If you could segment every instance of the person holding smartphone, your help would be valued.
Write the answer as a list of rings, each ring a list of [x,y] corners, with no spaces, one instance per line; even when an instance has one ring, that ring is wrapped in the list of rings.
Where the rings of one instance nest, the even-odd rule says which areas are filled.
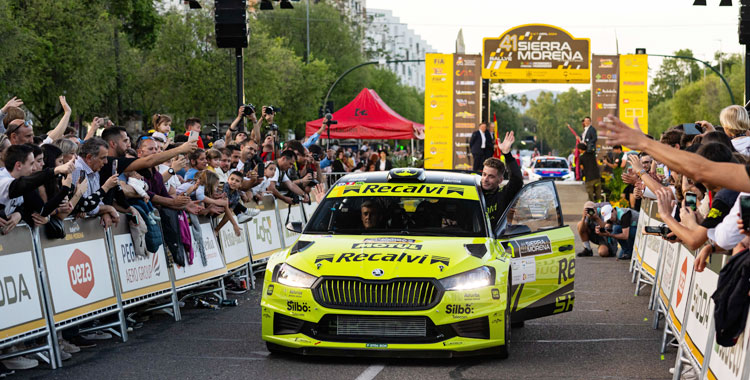
[[[203,141],[200,136],[201,128],[201,123],[200,119],[196,118],[188,118],[185,122],[185,136],[188,136],[188,141],[197,141],[197,146],[201,149],[205,149]]]

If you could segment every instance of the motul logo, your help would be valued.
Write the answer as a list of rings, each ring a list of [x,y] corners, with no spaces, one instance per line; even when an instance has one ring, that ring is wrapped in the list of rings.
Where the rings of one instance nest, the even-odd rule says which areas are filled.
[[[676,306],[679,306],[680,303],[683,295],[683,292],[686,279],[687,271],[687,257],[683,262],[679,276],[677,297],[677,301]]]
[[[75,250],[67,262],[69,278],[72,290],[84,298],[87,298],[93,289],[95,282],[93,271],[93,266],[90,257],[76,248]]]

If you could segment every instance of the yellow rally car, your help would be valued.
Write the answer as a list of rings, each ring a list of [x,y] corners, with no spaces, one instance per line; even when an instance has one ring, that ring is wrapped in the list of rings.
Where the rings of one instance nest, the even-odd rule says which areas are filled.
[[[527,185],[521,190],[493,232],[490,228],[478,176],[407,168],[383,172],[351,174],[340,179],[329,191],[304,228],[301,223],[290,223],[287,228],[302,233],[294,246],[271,257],[266,268],[262,298],[262,335],[270,352],[289,351],[309,355],[446,357],[479,354],[508,355],[511,323],[572,310],[574,301],[574,238],[571,229],[564,225],[559,201],[554,183],[548,179]]]

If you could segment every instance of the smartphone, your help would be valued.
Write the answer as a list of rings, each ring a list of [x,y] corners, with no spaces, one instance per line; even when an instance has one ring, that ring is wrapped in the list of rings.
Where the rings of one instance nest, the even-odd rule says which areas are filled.
[[[175,137],[175,132],[174,130],[170,130],[170,131],[167,136],[169,140],[173,141]]]
[[[744,230],[750,230],[750,196],[746,195],[740,196],[740,212],[743,223]]]
[[[117,160],[113,160],[112,165],[112,175],[118,175],[117,168],[118,170],[118,162]]]
[[[81,170],[79,174],[78,184],[82,183],[85,178],[86,178],[86,174],[84,170]]]
[[[697,196],[695,193],[691,192],[687,192],[685,195],[685,205],[686,207],[691,209],[696,212],[697,206]]]
[[[701,126],[694,123],[684,123],[682,124],[684,132],[687,135],[698,135],[702,133],[702,131],[698,128]]]
[[[190,131],[190,133],[188,141],[196,141],[198,138],[198,132],[196,131]]]

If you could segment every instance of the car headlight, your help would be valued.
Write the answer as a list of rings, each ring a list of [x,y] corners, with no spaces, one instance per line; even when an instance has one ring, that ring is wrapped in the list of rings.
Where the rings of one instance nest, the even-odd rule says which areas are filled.
[[[495,276],[495,272],[493,268],[483,266],[469,271],[465,272],[440,280],[441,283],[445,290],[463,290],[474,289],[482,287],[494,285]]]
[[[317,279],[318,278],[314,276],[297,269],[287,264],[281,264],[275,272],[273,281],[287,286],[301,288],[309,288],[314,284]]]

